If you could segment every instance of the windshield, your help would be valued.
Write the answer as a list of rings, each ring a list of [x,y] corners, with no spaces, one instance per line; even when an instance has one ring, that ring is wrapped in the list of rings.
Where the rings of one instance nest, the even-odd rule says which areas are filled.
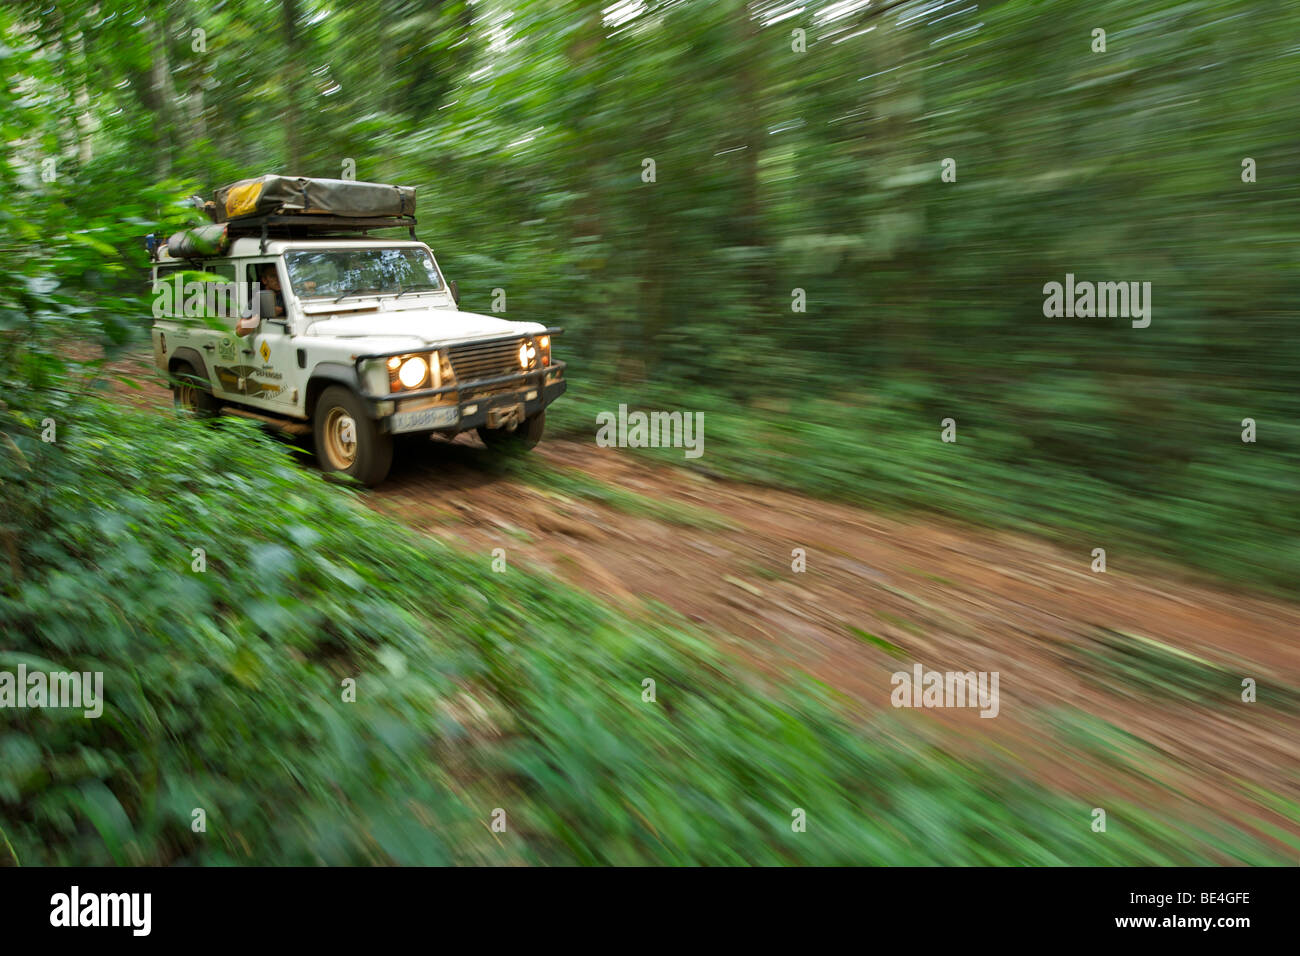
[[[288,251],[284,256],[291,284],[298,297],[342,297],[349,294],[436,291],[442,290],[442,283],[434,262],[426,250],[411,247],[397,248],[370,248]]]

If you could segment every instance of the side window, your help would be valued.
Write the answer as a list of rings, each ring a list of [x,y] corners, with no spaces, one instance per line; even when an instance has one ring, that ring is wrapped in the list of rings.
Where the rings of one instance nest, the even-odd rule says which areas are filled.
[[[277,305],[277,316],[284,316],[283,296],[280,289],[279,273],[275,260],[267,260],[259,262],[251,263],[246,266],[244,283],[249,303],[255,302],[255,291],[272,291],[276,293]],[[268,276],[270,282],[263,281],[262,276],[269,266],[270,272]]]
[[[152,312],[155,320],[173,320],[182,314],[180,301],[182,293],[175,284],[181,269],[180,262],[156,263],[152,270],[152,280],[149,291],[152,304]]]
[[[170,282],[174,281],[174,277],[179,268],[179,264],[171,263],[166,264],[158,264],[154,266],[151,287],[156,284]]]
[[[214,303],[217,316],[229,320],[232,326],[238,317],[238,306],[237,297],[233,294],[236,273],[234,265],[228,262],[205,262],[202,267],[204,272],[218,276],[222,284],[216,294]]]

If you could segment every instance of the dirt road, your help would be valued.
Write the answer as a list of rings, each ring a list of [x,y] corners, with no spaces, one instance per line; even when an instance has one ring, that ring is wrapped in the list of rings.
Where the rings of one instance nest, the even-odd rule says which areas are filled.
[[[846,707],[867,712],[890,708],[891,673],[921,664],[931,670],[999,673],[999,715],[983,720],[973,708],[909,711],[955,742],[988,747],[1093,807],[1117,796],[1180,820],[1203,810],[1276,841],[1277,832],[1296,834],[1300,826],[1257,794],[1256,789],[1297,797],[1300,719],[1300,606],[1209,587],[1111,551],[1106,573],[1091,572],[1091,541],[1072,552],[1027,536],[981,530],[924,516],[905,519],[648,463],[634,454],[571,440],[542,442],[530,471],[502,473],[476,439],[463,436],[454,443],[433,439],[404,446],[389,482],[367,496],[372,506],[425,533],[446,538],[482,555],[486,572],[498,547],[512,566],[540,568],[595,594],[644,614],[647,601],[665,606],[708,630],[721,646],[777,675],[802,669],[843,695]],[[1104,769],[1059,729],[1054,712],[1073,708],[1120,728]],[[150,382],[142,392],[118,391],[134,403],[169,408],[168,394]],[[148,381],[143,361],[132,360],[118,369]],[[1242,702],[1242,680],[1257,684],[1258,703]]]

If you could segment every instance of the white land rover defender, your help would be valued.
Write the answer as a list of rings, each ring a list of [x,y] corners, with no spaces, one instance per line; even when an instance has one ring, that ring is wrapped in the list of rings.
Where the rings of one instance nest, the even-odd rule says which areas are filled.
[[[176,406],[200,416],[214,415],[223,409],[310,424],[320,465],[375,486],[389,473],[396,435],[440,432],[450,436],[474,429],[488,447],[533,447],[543,435],[545,408],[565,391],[564,363],[552,359],[551,342],[560,329],[459,311],[456,282],[446,282],[429,247],[414,238],[414,190],[379,184],[267,176],[226,187],[205,207],[216,223],[177,234],[152,251],[155,304],[152,338],[155,365],[172,381]],[[196,322],[157,306],[160,300],[182,301],[180,272],[194,270],[218,276],[225,299],[216,314],[231,316],[227,322]],[[369,229],[391,229],[396,223],[408,227],[409,240],[369,238]]]

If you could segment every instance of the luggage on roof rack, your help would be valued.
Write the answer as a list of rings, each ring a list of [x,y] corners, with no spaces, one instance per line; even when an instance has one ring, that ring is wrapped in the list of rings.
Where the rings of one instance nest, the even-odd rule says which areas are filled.
[[[241,236],[260,237],[263,254],[269,238],[290,239],[363,236],[376,229],[407,228],[410,238],[415,241],[415,188],[359,181],[268,175],[240,181],[218,189],[213,200],[203,201],[194,196],[194,204],[205,211],[213,223],[190,227],[170,236],[164,244],[159,236],[145,237],[151,260],[156,260],[165,252],[171,258],[193,259],[226,255],[233,240]]]
[[[205,210],[215,223],[234,222],[243,219],[282,216],[310,225],[314,216],[326,217],[335,224],[348,219],[395,219],[394,226],[413,220],[415,209],[415,188],[386,184],[347,180],[265,175],[241,181],[216,189],[214,201],[205,204]]]
[[[181,230],[169,237],[165,245],[168,257],[188,259],[219,256],[225,254],[229,247],[228,228],[226,224],[210,224]]]

